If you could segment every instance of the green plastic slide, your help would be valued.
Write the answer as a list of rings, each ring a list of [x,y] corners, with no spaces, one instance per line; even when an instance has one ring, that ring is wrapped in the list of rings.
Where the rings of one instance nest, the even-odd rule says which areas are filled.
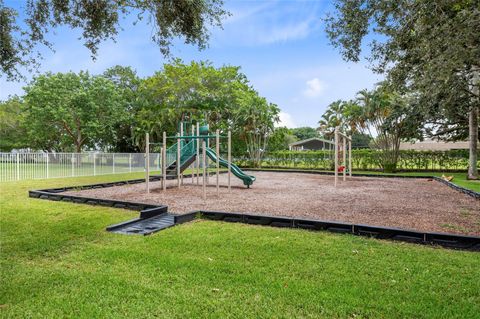
[[[254,176],[248,175],[243,172],[238,166],[232,163],[230,164],[231,168],[231,172],[237,177],[242,180],[244,184],[248,187],[253,184],[253,183],[256,179]],[[216,162],[217,160],[217,155],[215,151],[209,148],[206,148],[206,154],[212,161]],[[228,161],[225,160],[221,158],[219,158],[219,164],[224,167],[228,168]]]

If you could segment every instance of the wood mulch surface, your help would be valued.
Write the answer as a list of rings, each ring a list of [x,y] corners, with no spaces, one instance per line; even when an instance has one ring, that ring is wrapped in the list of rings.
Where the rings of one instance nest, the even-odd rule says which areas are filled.
[[[245,188],[240,180],[231,175],[232,190],[227,191],[227,174],[220,174],[219,179],[221,187],[217,197],[215,182],[215,175],[209,177],[210,184],[207,188],[207,200],[202,199],[202,187],[190,178],[184,178],[184,184],[180,189],[176,188],[176,180],[167,181],[168,189],[164,193],[159,182],[151,182],[151,194],[146,194],[145,184],[138,184],[98,189],[66,192],[71,194],[91,197],[168,205],[171,212],[180,214],[196,210],[207,210],[231,212],[238,212],[306,218],[418,230],[422,231],[480,235],[480,201],[452,189],[436,181],[425,179],[384,178],[370,177],[348,177],[346,182],[340,181],[336,189],[333,185],[334,181],[332,176],[296,173],[262,172],[251,172],[257,179],[250,189]]]

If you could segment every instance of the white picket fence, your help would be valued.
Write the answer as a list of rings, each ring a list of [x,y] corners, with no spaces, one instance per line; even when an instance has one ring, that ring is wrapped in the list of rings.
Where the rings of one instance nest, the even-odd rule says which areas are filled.
[[[41,179],[86,176],[91,176],[145,171],[145,153],[0,153],[0,182],[25,180],[32,179]],[[161,164],[161,158],[160,153],[150,153],[150,171],[160,170]]]

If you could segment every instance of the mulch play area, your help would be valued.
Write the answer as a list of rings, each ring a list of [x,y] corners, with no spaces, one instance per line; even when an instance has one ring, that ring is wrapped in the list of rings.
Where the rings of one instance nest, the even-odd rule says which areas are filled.
[[[162,191],[160,182],[151,182],[150,186],[151,190],[150,194],[146,194],[145,183],[98,189],[72,191],[64,193],[89,197],[168,205],[170,212],[181,214],[196,210],[205,210],[248,213],[306,218],[418,230],[420,231],[480,235],[480,201],[457,191],[437,181],[427,179],[360,177],[347,178],[346,182],[340,181],[337,189],[333,185],[334,181],[333,176],[297,173],[261,172],[252,172],[256,177],[256,181],[250,189],[245,188],[239,179],[231,176],[232,188],[228,193],[227,184],[227,174],[220,174],[220,197],[216,195],[215,176],[210,176],[210,184],[207,188],[207,200],[202,200],[202,186],[192,182],[190,177],[184,179],[184,185],[178,190],[176,180],[167,180],[167,192]]]

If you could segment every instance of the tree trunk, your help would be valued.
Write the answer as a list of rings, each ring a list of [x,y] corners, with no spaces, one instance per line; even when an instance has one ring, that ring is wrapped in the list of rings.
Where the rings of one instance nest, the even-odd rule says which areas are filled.
[[[478,120],[479,114],[479,110],[478,106],[473,106],[469,113],[469,163],[467,179],[478,179],[477,157],[478,143],[478,127],[479,123]]]
[[[469,113],[469,164],[467,176],[467,179],[478,179],[477,158],[478,143],[479,107],[480,91],[479,93],[480,81],[480,72],[478,69],[474,71],[472,81],[472,87],[473,99],[472,107]]]
[[[78,143],[76,143],[76,153],[81,153],[82,149],[82,145]]]

